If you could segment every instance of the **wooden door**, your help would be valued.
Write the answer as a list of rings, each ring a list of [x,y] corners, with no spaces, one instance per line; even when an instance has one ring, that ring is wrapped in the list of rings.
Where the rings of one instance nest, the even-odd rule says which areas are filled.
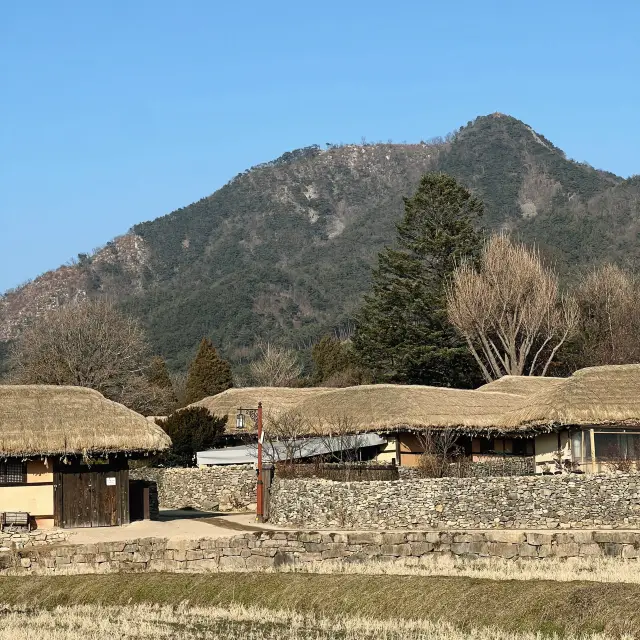
[[[92,490],[90,474],[79,471],[71,471],[69,472],[60,474],[61,480],[62,509],[61,520],[61,526],[71,528],[92,526]]]
[[[91,467],[77,463],[69,465],[58,465],[55,472],[54,486],[55,494],[55,519],[57,526],[69,528],[85,527],[114,526],[129,523],[128,471],[126,462],[112,461],[108,464],[97,464]]]
[[[92,505],[91,522],[91,526],[114,526],[120,524],[120,517],[118,500],[119,484],[119,472],[115,471],[95,471],[90,474],[91,478]]]

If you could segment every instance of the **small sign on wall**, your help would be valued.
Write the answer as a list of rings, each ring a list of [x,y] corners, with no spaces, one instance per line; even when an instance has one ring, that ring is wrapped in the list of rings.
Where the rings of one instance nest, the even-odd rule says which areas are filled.
[[[116,478],[114,477],[107,477],[106,480],[106,485],[109,486],[115,486],[116,484]]]

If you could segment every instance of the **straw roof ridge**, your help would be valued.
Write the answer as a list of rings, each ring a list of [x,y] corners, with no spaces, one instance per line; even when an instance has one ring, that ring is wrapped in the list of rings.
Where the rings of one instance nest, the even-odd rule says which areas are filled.
[[[640,424],[640,364],[634,365],[613,365],[581,369],[568,378],[508,376],[475,390],[409,385],[380,384],[341,388],[283,388],[261,387],[232,389],[195,403],[218,415],[228,415],[228,430],[235,431],[235,414],[239,407],[254,408],[260,400],[265,408],[267,431],[269,419],[290,411],[301,413],[309,424],[309,435],[320,432],[334,432],[338,423],[350,425],[354,432],[375,431],[417,430],[445,428],[471,434],[520,435],[552,431],[566,425],[597,424]]]
[[[502,392],[524,396],[530,396],[553,387],[562,382],[565,378],[545,376],[528,376],[506,375],[489,383],[484,384],[476,389],[477,392]]]
[[[504,418],[505,427],[525,428],[545,425],[550,428],[572,425],[582,425],[595,424],[602,425],[619,423],[640,425],[640,363],[628,365],[607,365],[585,368],[577,371],[554,386],[530,397],[522,406],[507,413]]]
[[[464,431],[500,428],[502,412],[520,405],[523,399],[519,396],[496,392],[479,393],[470,390],[412,385],[379,384],[342,388],[326,393],[310,396],[296,408],[299,412],[315,421],[317,431],[332,432],[340,422],[348,421],[355,431],[391,431],[402,429],[451,428]]]
[[[0,385],[0,457],[21,456],[109,454],[117,452],[142,453],[164,450],[171,445],[170,439],[162,429],[131,409],[107,399],[97,391],[82,387],[43,385]]]

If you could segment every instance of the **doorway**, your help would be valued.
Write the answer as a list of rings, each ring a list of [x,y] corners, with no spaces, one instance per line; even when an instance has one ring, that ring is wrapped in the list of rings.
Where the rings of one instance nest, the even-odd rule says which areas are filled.
[[[54,469],[54,518],[56,526],[66,528],[116,526],[129,523],[128,466],[126,460],[114,459],[90,465],[74,462],[67,464],[58,463]]]

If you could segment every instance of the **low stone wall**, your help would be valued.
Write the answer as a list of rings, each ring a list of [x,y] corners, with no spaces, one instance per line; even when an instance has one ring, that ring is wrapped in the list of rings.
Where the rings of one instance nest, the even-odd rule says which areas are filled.
[[[387,561],[413,558],[417,562],[430,556],[447,554],[468,558],[495,557],[509,559],[520,559],[616,556],[635,560],[640,557],[640,533],[617,531],[528,532],[508,531],[469,532],[459,531],[326,533],[312,532],[269,532],[248,533],[228,538],[192,540],[172,540],[153,538],[119,542],[26,548],[9,553],[0,553],[0,574],[49,574],[143,571],[199,572],[260,570],[330,561],[363,562],[370,560]]]
[[[66,541],[69,537],[69,533],[57,528],[55,529],[38,529],[30,532],[26,531],[8,532],[10,531],[0,532],[0,552],[5,552],[14,549],[20,549],[25,547],[56,544]]]
[[[231,465],[207,468],[142,468],[129,471],[132,480],[143,480],[156,482],[160,509],[177,509],[189,507],[202,510],[244,511],[256,502],[256,473],[251,465]]]
[[[522,476],[535,475],[536,464],[534,456],[515,456],[481,455],[482,460],[474,461],[464,460],[464,464],[460,466],[454,463],[450,466],[449,477],[461,477],[478,478],[512,476]],[[400,479],[417,479],[423,477],[419,468],[415,467],[399,466],[398,471]]]
[[[518,477],[411,479],[389,482],[369,482],[345,483],[314,479],[287,480],[276,479],[272,487],[269,522],[283,526],[328,529],[499,529],[613,528],[640,529],[640,474],[599,475],[529,476]]]

